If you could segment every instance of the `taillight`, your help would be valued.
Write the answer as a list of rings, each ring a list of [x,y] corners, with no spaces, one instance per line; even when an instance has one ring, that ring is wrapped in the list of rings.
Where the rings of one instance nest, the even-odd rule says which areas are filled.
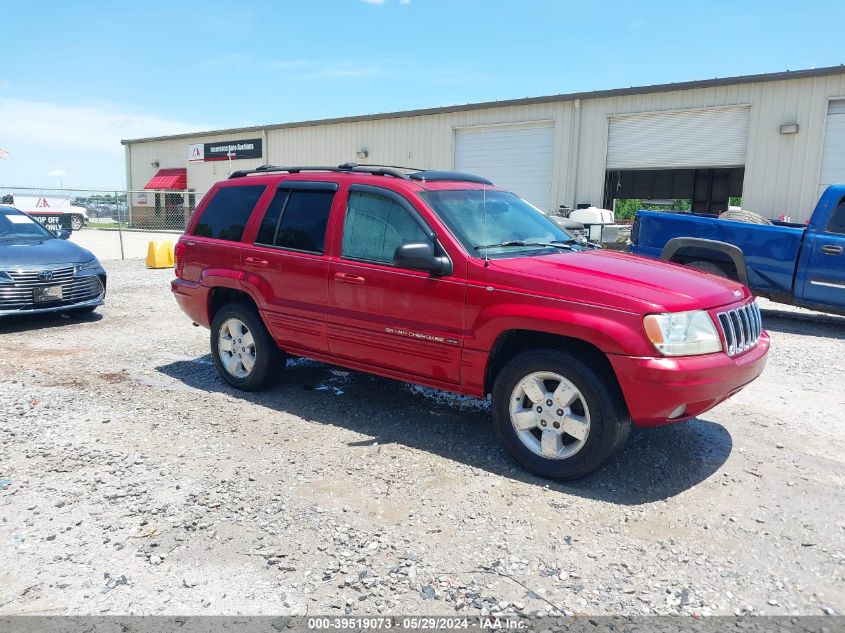
[[[181,279],[184,267],[184,256],[187,249],[186,245],[182,242],[178,242],[175,246],[174,253],[175,271],[175,275]]]

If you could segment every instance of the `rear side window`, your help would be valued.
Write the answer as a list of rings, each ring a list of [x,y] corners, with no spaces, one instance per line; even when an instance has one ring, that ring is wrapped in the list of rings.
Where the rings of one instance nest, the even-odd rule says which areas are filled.
[[[231,241],[240,241],[247,223],[253,211],[255,206],[265,189],[265,185],[248,185],[244,186],[223,187],[218,189],[211,200],[202,213],[194,229],[193,235]]]
[[[825,231],[830,233],[845,234],[845,198],[843,198],[834,210]]]
[[[256,243],[288,249],[323,254],[324,250],[326,230],[335,191],[314,189],[298,190],[279,190],[268,208],[256,238]]]
[[[355,191],[350,194],[344,225],[344,232],[342,246],[342,257],[365,260],[392,265],[394,252],[401,244],[430,241],[428,235],[405,209],[390,198],[372,193]]]

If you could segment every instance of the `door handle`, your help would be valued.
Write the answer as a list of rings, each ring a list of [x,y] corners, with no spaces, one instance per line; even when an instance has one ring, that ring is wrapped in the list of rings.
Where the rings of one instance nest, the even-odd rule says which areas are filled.
[[[338,272],[340,273],[335,273],[334,278],[336,282],[341,283],[345,283],[355,285],[364,285],[365,281],[365,277],[344,273]]]
[[[821,247],[822,252],[828,255],[841,255],[843,252],[843,247],[839,246],[826,245]]]
[[[265,267],[269,264],[267,260],[255,257],[250,256],[245,258],[245,262],[248,264],[259,267]]]

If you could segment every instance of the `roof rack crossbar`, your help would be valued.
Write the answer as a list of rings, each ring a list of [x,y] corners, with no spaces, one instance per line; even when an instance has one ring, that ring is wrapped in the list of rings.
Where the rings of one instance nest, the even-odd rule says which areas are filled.
[[[375,167],[406,170],[418,172],[420,171],[424,171],[424,169],[414,167],[398,165],[376,164],[348,162],[350,163],[345,163],[339,166],[341,168],[354,168],[359,167],[364,168]]]
[[[451,171],[425,170],[410,174],[408,178],[425,182],[426,181],[450,181],[469,182],[493,186],[493,182],[486,178],[472,174]]]
[[[360,165],[353,163],[347,163],[337,166],[288,166],[262,165],[253,169],[239,170],[231,173],[229,179],[243,177],[252,174],[260,174],[273,172],[294,174],[304,172],[324,172],[347,173],[351,172],[394,177],[407,180],[409,176],[393,168],[374,165]]]

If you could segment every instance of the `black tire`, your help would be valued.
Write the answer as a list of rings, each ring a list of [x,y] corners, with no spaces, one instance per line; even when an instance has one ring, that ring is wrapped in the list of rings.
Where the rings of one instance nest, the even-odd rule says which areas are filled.
[[[586,476],[609,462],[625,446],[631,427],[631,418],[614,378],[592,368],[571,354],[555,350],[532,350],[516,356],[505,365],[495,380],[492,396],[492,412],[495,429],[502,443],[515,460],[528,470],[542,477],[557,480],[572,480]],[[510,412],[510,398],[518,384],[534,372],[552,372],[569,380],[580,392],[590,412],[590,428],[583,445],[573,456],[561,459],[552,459],[541,456],[529,449],[520,438],[511,421]]]
[[[81,230],[84,224],[84,220],[82,216],[78,215],[71,215],[71,230],[76,231]]]
[[[240,390],[252,392],[263,390],[280,380],[286,361],[286,355],[277,346],[254,307],[244,303],[237,302],[227,304],[220,308],[214,316],[211,326],[210,342],[212,358],[219,374],[230,385]],[[254,343],[254,364],[251,371],[244,377],[239,377],[229,372],[224,365],[218,346],[222,326],[231,319],[236,319],[243,323],[252,335]]]
[[[730,210],[720,214],[718,219],[727,220],[764,225],[773,225],[772,221],[756,213],[745,210]]]
[[[715,262],[704,260],[694,260],[686,263],[686,266],[721,277],[729,279],[733,279],[729,272],[721,265]]]

